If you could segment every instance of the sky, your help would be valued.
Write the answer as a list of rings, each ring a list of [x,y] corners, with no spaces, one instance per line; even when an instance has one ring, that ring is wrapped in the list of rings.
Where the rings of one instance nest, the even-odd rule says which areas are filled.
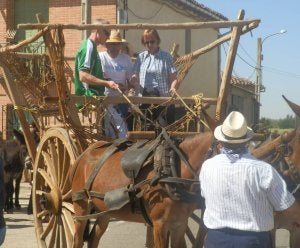
[[[300,39],[300,13],[299,15],[300,4],[299,0],[280,1],[268,0],[198,0],[198,2],[215,11],[222,14],[230,20],[236,20],[240,9],[245,9],[245,19],[260,19],[261,21],[258,27],[247,33],[241,36],[233,71],[233,75],[253,81],[256,81],[257,39],[261,38],[263,42],[262,45],[262,83],[266,88],[265,92],[261,92],[261,108],[260,117],[275,119],[285,118],[288,115],[294,115],[282,97],[283,94],[290,100],[300,105]],[[272,34],[278,33],[282,30],[286,30],[285,33],[273,35]],[[223,53],[222,62],[226,58]]]

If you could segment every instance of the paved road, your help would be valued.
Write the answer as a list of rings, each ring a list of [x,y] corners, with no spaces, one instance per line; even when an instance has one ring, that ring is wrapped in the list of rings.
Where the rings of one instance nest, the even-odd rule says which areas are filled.
[[[36,240],[34,227],[33,224],[33,215],[27,215],[26,209],[30,192],[30,186],[26,183],[21,183],[21,203],[22,209],[12,214],[6,214],[5,217],[7,225],[7,232],[5,241],[2,247],[7,248],[38,248]],[[120,221],[114,221],[116,222],[111,222],[109,227],[102,239],[99,247],[106,248],[140,248],[144,247],[145,241],[146,227],[142,224],[131,223]],[[288,232],[284,230],[279,230],[277,237],[277,248],[289,248],[288,244]]]

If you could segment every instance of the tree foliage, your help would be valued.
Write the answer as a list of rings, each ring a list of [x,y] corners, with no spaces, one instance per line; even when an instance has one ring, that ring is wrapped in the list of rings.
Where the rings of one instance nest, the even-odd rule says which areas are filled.
[[[283,129],[296,128],[300,126],[300,118],[296,116],[291,115],[287,115],[286,118],[280,119],[272,119],[263,117],[260,120],[261,125],[265,127],[266,128],[276,128]]]

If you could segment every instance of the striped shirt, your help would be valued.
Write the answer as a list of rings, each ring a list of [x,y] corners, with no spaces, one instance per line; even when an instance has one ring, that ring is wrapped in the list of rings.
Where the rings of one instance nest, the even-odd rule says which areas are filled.
[[[235,229],[249,231],[268,231],[274,228],[273,211],[281,211],[287,209],[294,203],[295,199],[287,190],[286,184],[276,170],[266,162],[258,160],[248,153],[246,153],[233,164],[225,154],[220,154],[212,158],[205,161],[201,169],[199,178],[201,186],[201,193],[205,200],[206,208],[204,214],[204,224],[210,229],[230,228]]]
[[[136,62],[134,66],[134,74],[138,75],[140,82],[140,93],[143,93],[144,89],[149,92],[158,91],[160,96],[170,96],[169,92],[170,88],[169,76],[177,71],[173,63],[171,55],[167,52],[159,49],[157,53],[151,54],[147,51],[140,53],[137,58]]]

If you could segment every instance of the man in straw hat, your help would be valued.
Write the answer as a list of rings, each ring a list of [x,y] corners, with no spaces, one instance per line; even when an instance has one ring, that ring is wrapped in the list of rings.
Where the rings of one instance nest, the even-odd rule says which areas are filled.
[[[269,164],[263,161],[258,160],[248,153],[246,146],[247,142],[251,140],[254,134],[251,128],[247,127],[246,121],[243,115],[239,112],[233,110],[227,117],[222,124],[215,129],[214,134],[215,138],[221,143],[222,147],[219,155],[205,161],[201,169],[199,178],[201,187],[201,193],[205,200],[204,223],[208,230],[207,237],[205,241],[205,248],[211,248],[215,247],[220,248],[271,248],[272,244],[270,232],[274,227],[273,211],[279,211],[293,218],[295,224],[300,225],[300,208],[292,194],[288,192],[285,182],[273,167]]]
[[[92,30],[90,35],[88,39],[83,41],[76,55],[75,62],[75,95],[82,95],[91,96],[96,95],[100,96],[104,94],[105,87],[113,89],[118,89],[118,84],[111,80],[104,80],[103,75],[101,64],[97,49],[97,45],[104,44],[110,32],[100,26],[98,29]],[[100,24],[98,25],[108,24],[108,22],[103,20],[98,20],[93,24]]]
[[[133,65],[130,58],[127,54],[121,52],[123,44],[122,38],[120,32],[116,30],[111,30],[110,38],[106,40],[107,51],[100,52],[99,55],[101,61],[102,69],[104,77],[115,82],[119,85],[119,89],[123,91],[124,94],[126,94],[128,87],[128,82],[132,75]],[[127,104],[111,104],[106,108],[105,123],[105,130],[106,136],[114,139],[117,138],[127,138],[127,129],[126,119],[128,112],[128,108]],[[105,92],[105,96],[114,96],[121,95],[121,92],[117,91],[111,89],[106,87]]]

